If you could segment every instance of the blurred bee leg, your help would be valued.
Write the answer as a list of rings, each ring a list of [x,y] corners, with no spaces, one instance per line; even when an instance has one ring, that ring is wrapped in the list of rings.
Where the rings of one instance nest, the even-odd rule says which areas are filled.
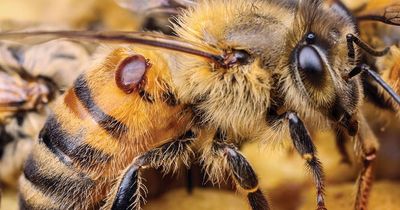
[[[363,65],[358,66],[350,72],[349,77],[350,78],[354,75],[356,75],[362,72],[364,72],[380,86],[384,90],[389,94],[392,99],[394,104],[400,105],[400,97],[396,92],[386,81],[381,78],[381,76],[367,65],[365,64],[361,64]]]
[[[359,149],[361,149],[361,153],[363,168],[359,175],[357,195],[355,203],[355,210],[367,210],[368,200],[373,182],[374,175],[373,164],[374,160],[376,159],[376,155],[379,148],[379,144],[375,136],[366,121],[363,115],[360,118],[360,129],[358,135],[358,139]]]
[[[186,189],[187,187],[187,191],[190,195],[193,191],[194,186],[193,179],[193,174],[192,169],[191,167],[187,169],[187,182]]]
[[[316,150],[315,146],[312,141],[308,131],[301,120],[295,113],[291,112],[287,112],[285,116],[288,119],[289,123],[290,134],[295,148],[299,152],[303,159],[307,160],[307,165],[314,177],[314,179],[317,189],[317,200],[318,210],[326,210],[324,199],[324,175],[322,166],[320,160],[316,156]]]
[[[362,64],[355,67],[344,79],[349,79],[363,72],[364,72],[389,94],[393,100],[395,104],[400,105],[400,97],[386,82],[386,81],[382,79],[378,73],[374,71],[371,67],[366,64]],[[360,47],[360,48],[371,56],[380,57],[387,55],[390,51],[390,47],[387,47],[380,51],[372,48],[367,44],[352,34],[347,34],[348,59],[350,63],[355,63],[355,55],[354,44]]]
[[[350,139],[349,135],[346,134],[343,130],[338,127],[336,127],[335,130],[335,136],[336,146],[341,156],[341,163],[347,164],[350,165],[352,164],[349,154],[346,148],[346,144]]]
[[[193,153],[190,147],[194,140],[195,136],[192,131],[188,131],[188,132],[174,140],[159,147],[151,150],[136,158],[130,167],[125,172],[119,184],[112,206],[111,210],[132,209],[140,209],[140,204],[144,199],[142,193],[143,186],[140,174],[140,170],[147,166],[157,168],[162,168],[165,173],[171,170],[177,170],[180,162],[184,161],[184,164],[188,165],[192,154]]]
[[[218,129],[214,138],[213,147],[214,154],[223,155],[226,159],[228,167],[230,174],[232,174],[235,181],[239,186],[247,192],[248,201],[250,205],[253,210],[270,210],[268,202],[263,194],[259,188],[258,183],[258,179],[254,171],[247,160],[245,158],[238,150],[237,148],[232,145],[226,143],[227,138],[225,133]]]
[[[393,105],[392,101],[389,99],[387,99],[382,91],[380,91],[379,87],[376,85],[370,80],[364,80],[363,83],[364,93],[366,96],[368,101],[373,104],[379,108],[396,112],[396,108]]]

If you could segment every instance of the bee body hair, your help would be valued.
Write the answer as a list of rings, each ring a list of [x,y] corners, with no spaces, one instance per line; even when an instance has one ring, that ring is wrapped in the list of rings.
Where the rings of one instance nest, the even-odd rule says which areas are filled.
[[[39,139],[26,163],[23,176],[20,180],[21,188],[21,206],[26,206],[26,209],[95,209],[102,206],[126,167],[140,154],[169,141],[187,130],[190,123],[190,114],[185,114],[183,105],[169,102],[174,95],[174,86],[170,83],[171,79],[165,63],[160,55],[144,50],[120,47],[113,50],[107,56],[105,61],[95,64],[93,68],[78,77],[72,88],[55,102],[52,113],[41,132]],[[139,93],[126,94],[115,85],[115,71],[124,59],[137,54],[144,54],[155,66],[147,70],[142,90],[147,92],[153,98],[153,102],[143,99]]]
[[[288,110],[295,110],[306,121],[312,126],[325,129],[329,127],[329,123],[325,116],[330,114],[336,109],[343,109],[350,113],[356,113],[355,109],[359,104],[359,100],[350,98],[354,96],[358,97],[363,94],[359,81],[355,80],[349,85],[335,78],[345,76],[347,69],[352,69],[355,65],[349,65],[347,59],[346,34],[357,32],[350,16],[342,16],[323,5],[315,5],[308,3],[292,5],[273,1],[259,1],[227,0],[225,1],[206,1],[194,8],[185,12],[178,20],[178,25],[175,29],[180,37],[206,45],[211,45],[228,52],[232,49],[244,49],[252,55],[251,64],[231,68],[224,71],[216,70],[208,63],[184,57],[178,62],[176,70],[172,72],[174,81],[179,89],[179,98],[185,103],[192,103],[196,115],[201,124],[217,125],[241,136],[247,136],[256,133],[261,134],[267,131],[280,130],[279,126],[265,127],[265,121],[269,107],[276,106],[279,100],[283,100],[284,104],[278,104]],[[306,84],[302,85],[298,78],[293,78],[292,55],[293,50],[302,40],[307,30],[315,31],[321,39],[321,45],[326,47],[332,55],[322,58],[328,63],[333,65],[329,69],[322,87],[323,91],[311,88]],[[268,134],[280,138],[284,135],[274,134]],[[313,7],[316,11],[310,13],[309,7]],[[211,21],[223,17],[221,21]],[[327,21],[332,18],[338,21]],[[337,29],[333,34],[332,28]]]
[[[280,142],[284,139],[291,139],[294,148],[303,159],[315,182],[317,210],[326,210],[324,198],[324,172],[310,133],[322,129],[334,129],[345,133],[345,139],[352,137],[356,139],[355,147],[365,165],[360,175],[355,209],[365,209],[372,178],[372,163],[379,148],[377,140],[360,109],[365,95],[360,74],[365,72],[390,94],[396,103],[400,103],[398,95],[362,60],[363,53],[376,57],[385,55],[390,49],[375,50],[359,38],[357,20],[339,1],[307,0],[296,1],[228,0],[217,1],[203,0],[191,6],[177,17],[174,30],[179,38],[140,33],[44,32],[36,32],[31,35],[48,35],[63,36],[157,46],[157,50],[117,48],[93,66],[92,70],[77,79],[73,88],[55,105],[53,117],[42,132],[40,144],[47,153],[36,152],[30,160],[41,161],[35,155],[45,158],[50,156],[57,166],[46,165],[47,169],[37,179],[51,177],[50,170],[63,167],[79,172],[72,176],[83,176],[75,186],[80,190],[79,196],[91,192],[91,202],[81,202],[95,207],[104,200],[102,207],[114,209],[139,208],[142,199],[140,171],[146,167],[161,167],[164,171],[174,171],[177,167],[176,162],[183,161],[186,166],[190,164],[191,148],[199,149],[200,160],[210,181],[216,185],[229,178],[245,193],[253,210],[270,210],[269,204],[259,187],[257,177],[250,164],[240,152],[237,145],[249,141]],[[23,190],[23,205],[31,205],[28,193]],[[31,176],[29,184],[35,184],[35,173],[25,173]],[[68,196],[60,197],[55,194],[63,206]],[[391,24],[398,24],[388,16],[383,19]],[[196,135],[190,135],[191,128],[196,131]],[[175,51],[164,53],[163,48]],[[46,136],[59,134],[46,140]],[[18,36],[27,34],[9,33]],[[74,151],[81,150],[76,157]],[[28,164],[25,169],[36,165]],[[43,197],[49,198],[46,191]]]

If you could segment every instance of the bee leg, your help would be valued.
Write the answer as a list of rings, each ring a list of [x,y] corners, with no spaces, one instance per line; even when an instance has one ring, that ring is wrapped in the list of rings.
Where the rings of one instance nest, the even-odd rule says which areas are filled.
[[[291,112],[286,112],[285,116],[289,122],[290,133],[294,146],[303,158],[307,161],[307,165],[314,177],[314,180],[316,184],[317,190],[317,200],[318,210],[326,210],[324,199],[324,178],[323,169],[319,160],[316,156],[316,150],[315,146],[312,141],[308,131],[303,123],[295,113]]]
[[[393,100],[393,102],[399,105],[400,105],[400,97],[390,86],[381,78],[379,74],[372,69],[368,65],[364,64],[359,65],[361,66],[356,66],[349,74],[349,75],[345,77],[350,78],[351,78],[363,72],[364,72],[380,86],[384,90],[390,95]]]
[[[184,164],[188,165],[190,160],[190,155],[193,153],[190,147],[194,140],[195,135],[192,131],[188,131],[183,135],[174,140],[159,147],[153,149],[136,158],[126,171],[120,181],[115,194],[113,198],[111,210],[132,209],[140,209],[140,205],[143,200],[141,192],[142,187],[140,172],[140,170],[148,166],[156,168],[161,168],[165,172],[177,170],[180,162],[184,161]]]
[[[140,191],[141,185],[141,180],[139,172],[142,167],[150,164],[147,153],[145,155],[138,157],[134,162],[128,169],[124,174],[122,180],[119,185],[117,194],[111,209],[113,210],[128,209],[132,206],[136,209],[136,207],[140,206],[140,203],[142,199]]]
[[[188,168],[190,169],[187,169],[187,181],[186,185],[187,191],[189,194],[192,194],[194,186],[193,179],[193,175],[192,168]]]
[[[247,192],[248,201],[251,206],[252,210],[270,210],[268,202],[258,186],[258,179],[254,171],[246,159],[238,150],[235,146],[226,143],[226,134],[218,129],[214,138],[214,141],[212,146],[213,154],[217,155],[224,156],[228,166],[228,169],[233,176],[235,182],[243,189]]]
[[[355,207],[356,210],[366,210],[367,208],[368,200],[370,192],[373,182],[374,172],[373,167],[373,163],[376,158],[376,154],[379,148],[379,144],[375,136],[366,121],[363,115],[360,118],[360,130],[358,134],[359,147],[357,148],[361,150],[363,168],[359,174],[357,194],[356,198]]]
[[[382,91],[380,91],[379,87],[374,84],[373,83],[371,80],[364,79],[363,81],[363,85],[364,93],[366,96],[367,100],[377,107],[381,109],[390,110],[388,111],[396,112],[396,108],[394,107],[392,101],[391,103],[390,99],[387,99]]]
[[[348,135],[343,131],[339,128],[337,126],[335,130],[336,140],[336,146],[341,156],[341,163],[342,163],[350,165],[352,164],[349,154],[346,148],[346,143],[350,140]]]

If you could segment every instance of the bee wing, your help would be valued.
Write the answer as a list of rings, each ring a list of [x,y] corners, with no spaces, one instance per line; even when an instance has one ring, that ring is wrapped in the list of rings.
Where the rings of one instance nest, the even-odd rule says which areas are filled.
[[[185,7],[191,6],[195,4],[195,0],[115,0],[120,6],[129,10],[136,13],[148,13],[154,10],[169,12],[174,11],[174,8]]]
[[[0,67],[1,71],[7,72],[10,73],[23,73],[21,67],[21,60],[22,56],[24,50],[16,43],[0,41]]]
[[[169,0],[115,0],[120,6],[136,13],[142,13],[152,9],[160,7],[167,6],[171,3],[170,2]]]
[[[362,11],[357,15],[357,19],[360,21],[379,21],[387,24],[400,26],[400,2],[390,2],[390,0],[388,5],[382,5],[375,7],[367,5],[369,6],[363,11]]]
[[[24,81],[11,76],[3,72],[0,72],[0,111],[14,111],[18,110],[20,106],[24,104],[27,100],[28,99],[28,95],[25,88],[26,82]]]
[[[201,45],[176,37],[153,33],[145,32],[123,32],[119,31],[115,32],[77,31],[33,31],[29,32],[18,32],[0,33],[0,39],[12,40],[16,41],[17,40],[25,42],[23,43],[36,44],[41,43],[56,39],[63,38],[76,39],[80,40],[105,42],[127,44],[134,44],[153,47],[175,51],[198,56],[205,58],[214,63],[221,64],[223,52],[205,44]]]

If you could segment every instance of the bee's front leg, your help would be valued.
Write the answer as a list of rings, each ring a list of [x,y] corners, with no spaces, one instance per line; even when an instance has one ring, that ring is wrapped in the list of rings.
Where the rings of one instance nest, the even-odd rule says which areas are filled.
[[[346,147],[346,143],[349,142],[350,142],[350,136],[338,126],[336,126],[334,130],[335,132],[335,136],[336,146],[341,156],[341,163],[343,163],[349,165],[349,166],[352,165],[352,162],[349,154]]]
[[[326,210],[324,199],[324,175],[322,166],[320,160],[316,156],[316,149],[308,131],[301,120],[296,113],[288,112],[280,117],[287,119],[289,123],[290,135],[292,139],[295,148],[306,162],[307,165],[313,175],[317,190],[317,210]]]
[[[236,147],[232,145],[227,143],[227,138],[226,133],[218,129],[214,137],[212,145],[211,151],[215,159],[222,158],[225,165],[215,165],[214,167],[225,170],[230,174],[238,186],[242,188],[247,194],[248,200],[250,205],[253,210],[270,210],[267,200],[259,188],[258,183],[258,179],[254,171],[244,156],[240,153]],[[206,169],[211,169],[214,163],[208,156],[205,165],[206,163]],[[214,176],[222,176],[222,174],[217,173],[208,171],[209,175]]]
[[[132,209],[139,209],[140,204],[143,198],[140,191],[142,184],[140,174],[140,170],[142,167],[150,165],[150,160],[147,153],[137,158],[136,158],[132,165],[126,170],[119,185],[117,193],[111,209],[114,210],[130,209],[132,206]]]
[[[363,116],[361,114],[359,123],[360,125],[360,129],[357,135],[358,145],[357,149],[361,151],[361,155],[363,167],[359,175],[357,194],[355,205],[355,210],[366,210],[367,208],[369,195],[373,182],[374,173],[373,168],[373,163],[376,158],[376,154],[379,148],[379,144],[377,139]]]
[[[161,168],[163,172],[174,171],[178,169],[180,163],[182,162],[186,165],[190,164],[190,157],[193,153],[190,147],[195,139],[195,135],[192,131],[188,131],[183,135],[172,141],[149,151],[136,158],[133,162],[125,171],[119,182],[114,188],[105,206],[111,206],[111,210],[134,209],[140,209],[140,205],[144,198],[141,191],[142,187],[140,170],[147,166],[157,168]]]

